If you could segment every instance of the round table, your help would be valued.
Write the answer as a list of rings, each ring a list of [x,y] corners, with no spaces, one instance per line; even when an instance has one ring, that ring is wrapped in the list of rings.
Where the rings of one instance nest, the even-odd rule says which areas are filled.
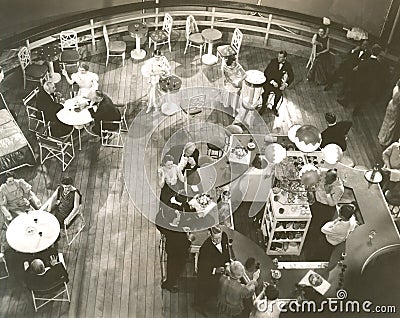
[[[40,210],[36,211],[31,211],[27,213],[23,213],[16,217],[9,225],[6,234],[6,238],[9,245],[15,250],[22,253],[36,253],[44,250],[50,247],[57,239],[60,233],[60,226],[56,217],[52,214],[45,211]]]
[[[136,22],[129,25],[128,26],[128,32],[130,33],[131,37],[135,38],[136,42],[136,47],[135,49],[131,51],[131,58],[136,60],[140,60],[144,58],[146,55],[146,51],[140,48],[140,39],[146,37],[148,30],[148,28],[146,24],[142,22]]]
[[[60,49],[58,43],[56,44],[48,44],[43,46],[39,48],[39,57],[44,60],[48,63],[50,80],[55,83],[57,83],[61,81],[61,75],[58,73],[54,72],[54,63],[58,58],[60,53]]]
[[[64,102],[64,108],[59,111],[56,115],[59,120],[63,123],[67,125],[72,126],[78,130],[79,150],[81,150],[81,135],[80,131],[82,128],[91,135],[95,135],[86,129],[86,125],[93,121],[93,119],[87,107],[79,111],[74,110],[79,108],[79,104],[89,103],[88,99],[79,96],[69,99]]]
[[[201,33],[203,38],[206,43],[208,43],[208,50],[207,54],[203,55],[202,58],[202,62],[207,65],[211,65],[215,64],[218,60],[218,57],[212,54],[213,43],[221,39],[222,37],[222,33],[218,30],[211,28],[210,28],[203,30]]]
[[[171,76],[163,78],[160,77],[159,83],[160,87],[161,90],[167,93],[174,92],[176,92],[181,88],[182,82],[180,78],[174,75],[171,75]]]

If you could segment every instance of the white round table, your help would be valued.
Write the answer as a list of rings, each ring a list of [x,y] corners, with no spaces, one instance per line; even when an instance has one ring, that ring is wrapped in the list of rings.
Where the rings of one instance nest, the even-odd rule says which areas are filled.
[[[57,239],[60,233],[60,226],[56,217],[48,212],[39,210],[37,211],[31,211],[27,213],[23,213],[16,217],[9,225],[6,234],[6,238],[9,245],[15,250],[22,253],[36,253],[44,250],[50,247]]]
[[[65,107],[59,111],[56,115],[59,120],[63,123],[67,125],[72,126],[78,130],[79,150],[81,150],[81,135],[80,131],[83,127],[89,134],[94,135],[86,129],[86,125],[93,121],[93,119],[87,107],[79,111],[75,111],[78,107],[78,105],[89,101],[89,100],[80,96],[76,96],[76,97],[66,100],[63,105]]]
[[[213,44],[214,43],[222,38],[222,33],[218,30],[211,28],[209,28],[204,30],[201,33],[204,40],[204,42],[208,43],[208,52],[202,56],[202,62],[207,65],[212,65],[218,62],[218,57],[212,54]]]

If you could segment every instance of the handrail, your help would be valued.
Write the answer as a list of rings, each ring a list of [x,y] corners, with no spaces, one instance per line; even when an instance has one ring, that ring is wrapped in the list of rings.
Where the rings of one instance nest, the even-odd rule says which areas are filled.
[[[225,28],[230,29],[238,28],[263,35],[265,45],[272,35],[301,42],[308,46],[311,38],[320,22],[320,18],[314,17],[285,10],[227,1],[195,0],[190,3],[181,4],[177,5],[174,0],[166,0],[156,6],[153,1],[142,2],[95,10],[66,17],[51,23],[36,27],[7,39],[0,40],[0,47],[11,49],[28,43],[30,50],[59,39],[56,34],[67,29],[74,29],[80,35],[80,41],[90,40],[95,44],[95,39],[102,36],[102,32],[96,29],[105,25],[113,27],[118,24],[116,31],[112,29],[111,33],[127,32],[127,25],[133,21],[137,20],[156,21],[148,23],[151,27],[161,27],[163,14],[159,9],[165,9],[174,17],[181,17],[174,19],[174,26],[185,25],[182,16],[192,15],[199,18],[198,23],[201,26]],[[334,51],[343,52],[347,51],[352,43],[346,38],[342,25],[333,22],[330,28],[332,42],[331,46]],[[255,10],[266,16],[254,16],[249,14]],[[149,11],[143,14],[143,10]],[[201,17],[207,19],[202,21]]]

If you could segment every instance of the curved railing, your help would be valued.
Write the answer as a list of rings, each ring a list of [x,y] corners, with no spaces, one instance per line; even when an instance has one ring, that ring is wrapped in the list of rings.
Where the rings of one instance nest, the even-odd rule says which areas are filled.
[[[149,26],[157,28],[162,24],[163,12],[168,12],[174,17],[174,30],[183,30],[186,16],[190,14],[194,16],[200,26],[217,28],[228,31],[238,27],[251,39],[255,37],[261,38],[264,45],[270,44],[275,39],[297,43],[305,47],[308,53],[312,35],[321,22],[320,18],[279,9],[227,1],[192,1],[188,4],[181,4],[177,5],[175,1],[162,1],[162,5],[157,2],[148,1],[100,9],[73,15],[33,28],[11,37],[0,40],[0,47],[11,52],[16,52],[20,46],[27,45],[32,50],[42,45],[58,40],[58,33],[63,30],[72,29],[78,32],[80,43],[90,42],[95,45],[96,39],[102,37],[101,27],[106,24],[111,34],[126,32],[128,24],[136,20],[146,21]],[[345,37],[346,33],[342,25],[333,22],[330,27],[331,47],[335,52],[345,52],[354,44]],[[15,58],[15,54],[8,54],[8,59]],[[0,63],[8,68],[3,58]]]

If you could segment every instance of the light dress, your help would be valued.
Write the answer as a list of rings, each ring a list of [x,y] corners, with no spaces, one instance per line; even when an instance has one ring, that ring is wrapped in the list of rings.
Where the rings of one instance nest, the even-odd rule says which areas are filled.
[[[92,72],[87,71],[87,72],[83,74],[78,72],[79,73],[73,73],[71,76],[71,80],[75,82],[79,87],[78,96],[89,98],[93,97],[96,90],[98,90],[99,84],[98,86],[98,82],[99,78],[98,75]]]

